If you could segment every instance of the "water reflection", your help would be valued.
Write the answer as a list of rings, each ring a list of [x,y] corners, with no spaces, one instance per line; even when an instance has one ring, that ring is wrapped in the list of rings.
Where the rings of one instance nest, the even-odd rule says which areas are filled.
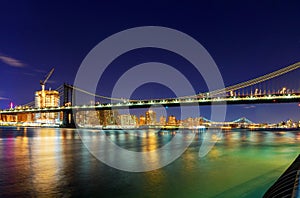
[[[218,141],[209,153],[201,159],[197,154],[203,141],[204,133],[196,133],[192,143],[180,158],[164,168],[144,173],[128,173],[116,170],[100,162],[91,155],[78,136],[77,131],[68,129],[24,128],[0,128],[0,197],[7,197],[23,196],[38,197],[84,196],[91,197],[101,196],[108,197],[116,196],[121,197],[167,196],[178,197],[186,196],[191,197],[211,197],[225,193],[230,197],[241,197],[245,191],[251,197],[251,192],[262,193],[282,172],[297,155],[300,149],[300,132],[290,132],[284,131],[279,133],[264,131],[226,131],[215,137]],[[109,149],[98,144],[100,139],[107,138],[124,148],[139,152],[153,151],[165,145],[174,138],[175,133],[171,131],[162,131],[155,133],[150,130],[122,131],[108,131],[101,133],[96,130],[83,130],[82,133],[86,134],[86,139],[94,150]],[[174,145],[163,155],[151,155],[151,161],[164,158],[191,138],[187,131],[176,131],[180,141]],[[111,153],[107,150],[107,157],[113,159],[122,157],[117,153]],[[125,159],[134,163],[134,159]],[[255,185],[250,181],[258,181]]]
[[[300,132],[296,132],[294,133],[295,139],[295,140],[300,141]]]
[[[255,133],[256,137],[256,141],[259,145],[260,144],[266,141],[266,133],[264,132],[260,132],[262,133]]]

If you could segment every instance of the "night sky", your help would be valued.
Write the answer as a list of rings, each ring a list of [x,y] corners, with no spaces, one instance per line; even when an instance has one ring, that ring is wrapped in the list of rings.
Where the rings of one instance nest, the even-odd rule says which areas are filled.
[[[225,85],[231,85],[251,79],[300,61],[300,3],[287,3],[280,1],[241,3],[237,1],[230,1],[200,3],[196,1],[177,3],[173,1],[153,1],[149,2],[139,1],[61,1],[45,3],[38,1],[2,1],[0,11],[1,26],[0,37],[0,109],[8,108],[10,101],[17,105],[29,102],[34,99],[34,92],[40,89],[39,81],[43,79],[52,67],[56,67],[54,73],[45,87],[55,89],[65,82],[72,84],[79,66],[85,57],[97,44],[110,35],[126,29],[141,26],[162,26],[172,28],[183,32],[193,37],[205,47],[217,64],[222,75]],[[151,61],[162,62],[173,66],[185,74],[192,83],[196,92],[206,91],[206,86],[203,80],[196,77],[188,62],[172,53],[157,49],[142,49],[127,53],[115,60],[108,68],[106,78],[101,79],[103,84],[98,87],[97,94],[109,96],[115,82],[125,71],[137,64]],[[226,120],[233,120],[244,116],[256,122],[275,122],[288,119],[300,120],[300,114],[298,104],[273,105],[238,105],[228,107]],[[166,87],[155,84],[147,84],[138,88],[131,98],[150,98],[173,97],[174,93]],[[282,77],[276,82],[271,82],[279,87],[278,82],[291,83],[294,89],[300,89],[299,71]],[[209,106],[201,109],[204,116],[208,116]]]

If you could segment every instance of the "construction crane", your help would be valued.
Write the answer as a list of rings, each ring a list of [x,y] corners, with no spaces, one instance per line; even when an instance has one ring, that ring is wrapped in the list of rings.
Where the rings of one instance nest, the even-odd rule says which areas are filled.
[[[45,85],[49,78],[50,78],[54,71],[54,68],[52,68],[50,72],[46,75],[46,77],[44,81],[40,80],[40,84],[42,88],[42,91],[46,90],[45,89]]]

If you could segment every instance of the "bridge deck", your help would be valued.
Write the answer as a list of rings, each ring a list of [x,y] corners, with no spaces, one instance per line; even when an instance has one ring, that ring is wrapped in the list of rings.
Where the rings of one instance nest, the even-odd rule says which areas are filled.
[[[280,103],[285,103],[300,102],[300,93],[295,93],[291,94],[271,95],[247,96],[226,97],[204,98],[198,98],[176,99],[149,100],[132,101],[121,103],[113,103],[94,105],[88,105],[65,107],[43,108],[41,109],[37,108],[15,109],[9,109],[0,111],[0,114],[31,113],[52,112],[56,112],[72,110],[78,111],[91,110],[119,109],[130,108],[144,108],[164,106],[170,106],[168,107],[177,106],[193,106],[197,105],[201,106],[208,105],[241,104],[247,104]]]

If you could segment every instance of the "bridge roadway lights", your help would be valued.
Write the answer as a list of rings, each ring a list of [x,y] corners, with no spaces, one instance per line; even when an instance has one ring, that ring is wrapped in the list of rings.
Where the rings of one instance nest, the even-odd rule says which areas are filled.
[[[130,108],[148,108],[152,106],[162,106],[167,107],[195,105],[201,105],[199,106],[208,105],[221,105],[225,104],[224,102],[229,105],[240,104],[248,104],[279,103],[300,103],[300,93],[294,93],[287,95],[283,94],[277,95],[251,96],[238,97],[234,98],[229,97],[221,98],[208,98],[180,100],[174,100],[170,101],[166,100],[158,100],[153,102],[143,101],[127,103],[104,104],[100,104],[95,106],[75,106],[73,107],[65,106],[53,108],[46,108],[42,109],[38,108],[24,109],[12,109],[0,110],[0,116],[2,116],[2,120],[4,115],[14,115],[24,113],[34,113],[57,112],[63,112],[63,127],[75,127],[74,116],[72,110],[80,111],[101,110],[119,109]]]

